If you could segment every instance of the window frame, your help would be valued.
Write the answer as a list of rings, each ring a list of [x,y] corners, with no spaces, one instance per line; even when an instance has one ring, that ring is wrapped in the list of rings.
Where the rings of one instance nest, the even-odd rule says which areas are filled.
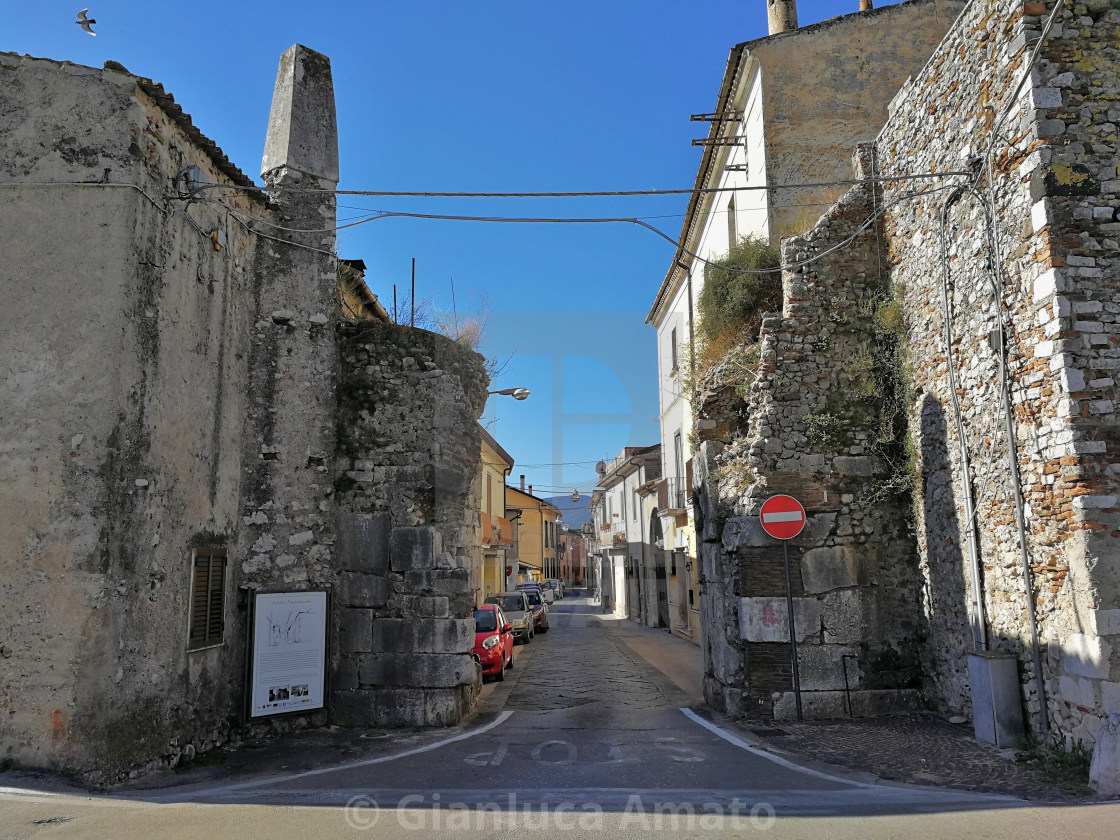
[[[225,546],[207,546],[192,549],[191,553],[188,606],[187,615],[186,650],[191,653],[223,646],[225,642],[226,617],[225,613],[227,602],[226,593],[229,563]],[[199,594],[197,586],[198,580],[198,566],[201,559],[208,561],[205,612],[205,630],[200,640],[195,640],[195,618],[199,605],[195,602]],[[216,591],[220,603],[216,605],[219,625],[215,640],[212,626],[215,607],[211,599]],[[213,586],[214,562],[217,558],[221,560],[220,578],[217,587]]]

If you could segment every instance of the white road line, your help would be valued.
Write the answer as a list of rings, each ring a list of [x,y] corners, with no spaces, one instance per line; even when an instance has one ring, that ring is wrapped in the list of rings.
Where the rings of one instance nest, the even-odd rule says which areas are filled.
[[[854,781],[804,767],[781,757],[754,747],[733,734],[704,719],[688,708],[679,709],[686,717],[730,743],[757,756],[775,763],[786,768],[806,775],[836,783],[861,788],[878,788],[876,784]]]
[[[482,727],[426,745],[392,755],[378,757],[291,774],[257,779],[236,784],[196,790],[164,797],[149,791],[140,794],[146,799],[156,799],[160,801],[179,801],[192,799],[210,794],[219,794],[269,785],[285,783],[289,781],[389,762],[435,750],[452,743],[469,739],[486,732],[500,725],[512,715],[513,711],[504,711],[492,722]]]

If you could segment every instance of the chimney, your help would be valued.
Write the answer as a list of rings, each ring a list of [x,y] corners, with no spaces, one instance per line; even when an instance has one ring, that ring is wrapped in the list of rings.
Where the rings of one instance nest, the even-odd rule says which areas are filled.
[[[767,0],[768,22],[768,30],[770,35],[798,29],[796,6],[795,0]]]
[[[528,492],[531,496],[533,492],[533,485],[529,484],[528,487]]]
[[[873,10],[873,4],[872,0],[860,0],[859,9],[861,12]]]
[[[525,475],[521,473],[520,478],[520,485],[519,489],[523,492],[526,488],[525,479]]]

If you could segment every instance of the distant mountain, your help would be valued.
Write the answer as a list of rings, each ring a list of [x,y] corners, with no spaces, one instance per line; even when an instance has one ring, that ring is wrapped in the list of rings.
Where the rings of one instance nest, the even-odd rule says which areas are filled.
[[[557,507],[562,512],[562,523],[573,530],[578,530],[586,523],[591,522],[590,501],[590,495],[581,492],[579,502],[571,502],[571,495],[544,496],[543,498]]]

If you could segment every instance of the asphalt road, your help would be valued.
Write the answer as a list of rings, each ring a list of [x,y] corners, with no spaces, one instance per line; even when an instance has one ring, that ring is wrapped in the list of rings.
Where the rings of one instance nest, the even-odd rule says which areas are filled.
[[[584,599],[566,599],[553,606],[551,631],[516,649],[515,667],[504,682],[486,684],[477,714],[465,728],[388,743],[378,754],[350,761],[291,762],[286,772],[269,771],[267,763],[235,776],[100,797],[0,789],[0,840],[48,837],[329,837],[556,836],[694,836],[758,834],[774,837],[1016,837],[1113,837],[1120,815],[1116,805],[1041,809],[1017,800],[940,789],[881,784],[867,777],[840,776],[828,768],[803,767],[762,749],[689,708],[696,699],[664,673],[666,660],[688,651],[670,636],[603,619]]]

